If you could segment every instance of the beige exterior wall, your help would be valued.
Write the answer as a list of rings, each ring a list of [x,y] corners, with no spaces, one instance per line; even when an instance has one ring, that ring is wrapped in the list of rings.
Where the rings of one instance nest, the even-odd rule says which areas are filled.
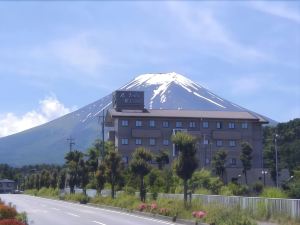
[[[173,145],[171,141],[171,137],[174,129],[187,129],[187,132],[193,135],[198,139],[197,148],[198,150],[199,166],[209,168],[211,165],[211,161],[214,153],[220,149],[224,149],[228,151],[227,164],[227,168],[241,168],[242,165],[239,159],[241,150],[240,146],[243,141],[249,142],[253,148],[253,153],[252,168],[261,168],[262,162],[262,129],[261,124],[255,120],[219,119],[205,119],[183,118],[166,118],[158,117],[154,118],[122,117],[113,118],[114,133],[110,133],[116,137],[110,137],[110,140],[115,140],[115,144],[122,156],[127,157],[130,161],[131,155],[136,148],[142,146],[150,150],[151,152],[156,153],[160,150],[166,149],[169,151],[172,161],[173,155]],[[128,126],[122,126],[122,120],[128,121]],[[136,127],[136,121],[141,121],[142,125],[141,127]],[[150,126],[150,120],[155,120],[155,127]],[[222,122],[222,129],[217,128],[217,122]],[[169,127],[163,127],[163,122],[166,121],[169,123]],[[181,122],[183,127],[176,127],[176,122]],[[150,139],[155,139],[155,145],[150,145]],[[229,123],[234,123],[235,127],[231,129],[229,127]],[[203,122],[208,122],[208,128],[203,127]],[[247,122],[247,128],[242,128],[242,123]],[[136,139],[141,139],[141,145],[136,144]],[[170,144],[164,145],[163,140],[168,140]],[[195,122],[195,127],[190,127],[190,122]],[[236,159],[236,165],[231,164],[232,159]],[[128,143],[126,142],[122,144],[122,139],[128,139]],[[217,141],[222,142],[222,146],[217,146]],[[235,141],[235,146],[230,146],[230,142]],[[204,144],[204,139],[208,140],[208,144]],[[230,173],[228,178],[230,180]]]

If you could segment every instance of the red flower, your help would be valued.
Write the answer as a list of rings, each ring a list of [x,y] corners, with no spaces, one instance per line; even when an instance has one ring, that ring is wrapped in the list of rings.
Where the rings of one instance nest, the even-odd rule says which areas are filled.
[[[15,219],[3,219],[5,220],[0,220],[0,225],[26,225],[24,223]]]

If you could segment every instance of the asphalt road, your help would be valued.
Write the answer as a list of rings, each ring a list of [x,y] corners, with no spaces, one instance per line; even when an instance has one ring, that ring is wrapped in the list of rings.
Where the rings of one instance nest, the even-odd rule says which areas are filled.
[[[7,203],[11,202],[15,206],[19,212],[24,211],[27,213],[29,220],[29,224],[40,225],[94,225],[98,224],[103,225],[173,225],[174,223],[169,222],[133,214],[106,209],[99,208],[90,206],[56,200],[53,200],[18,194],[0,194],[0,198]]]

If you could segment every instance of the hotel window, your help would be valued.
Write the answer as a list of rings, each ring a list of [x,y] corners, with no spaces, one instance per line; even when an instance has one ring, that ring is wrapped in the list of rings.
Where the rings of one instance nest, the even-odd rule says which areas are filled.
[[[124,145],[128,145],[128,139],[126,138],[122,138],[121,140],[121,144]]]
[[[242,128],[245,129],[249,128],[248,127],[248,123],[247,122],[243,122],[242,124]]]
[[[219,147],[221,147],[223,144],[222,140],[217,140],[216,142],[216,146]]]
[[[169,140],[168,139],[164,139],[163,141],[163,145],[168,146],[169,144]]]
[[[217,122],[216,125],[217,130],[218,129],[222,129],[222,122]]]
[[[135,139],[135,144],[137,145],[141,145],[142,144],[142,140],[139,138],[137,139]]]
[[[127,127],[128,125],[128,120],[123,120],[122,119],[121,124],[123,127]]]
[[[168,128],[169,126],[169,122],[167,121],[163,121],[162,125],[163,125],[164,128]]]
[[[181,121],[177,121],[176,124],[176,128],[178,128],[182,127],[182,122]]]
[[[189,123],[189,127],[191,128],[195,128],[196,126],[196,122],[192,121],[190,122]]]
[[[204,139],[203,142],[204,145],[208,145],[209,144],[209,140],[208,139]]]
[[[237,158],[231,158],[230,164],[234,166],[237,164],[236,159]]]
[[[208,128],[209,127],[209,123],[206,121],[204,122],[203,123],[203,128]]]
[[[236,141],[234,140],[230,140],[229,143],[230,148],[231,147],[235,147],[236,145]]]
[[[154,146],[155,144],[155,139],[154,138],[150,138],[149,141],[149,145]]]
[[[155,121],[154,120],[150,120],[149,123],[149,127],[155,127]]]
[[[142,121],[138,120],[137,122],[136,120],[136,127],[141,127],[142,125]]]
[[[231,122],[228,123],[228,128],[230,129],[234,129],[235,127],[235,123]]]

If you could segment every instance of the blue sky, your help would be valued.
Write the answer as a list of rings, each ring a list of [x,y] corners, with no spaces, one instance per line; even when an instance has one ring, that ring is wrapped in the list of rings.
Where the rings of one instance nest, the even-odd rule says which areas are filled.
[[[48,121],[92,102],[119,88],[139,74],[162,72],[176,72],[186,76],[226,99],[281,122],[300,117],[300,1],[214,1],[192,2],[167,1],[161,2],[153,1],[105,2],[87,1],[44,2],[34,1],[15,2],[1,1],[0,9],[0,137],[8,135]]]

